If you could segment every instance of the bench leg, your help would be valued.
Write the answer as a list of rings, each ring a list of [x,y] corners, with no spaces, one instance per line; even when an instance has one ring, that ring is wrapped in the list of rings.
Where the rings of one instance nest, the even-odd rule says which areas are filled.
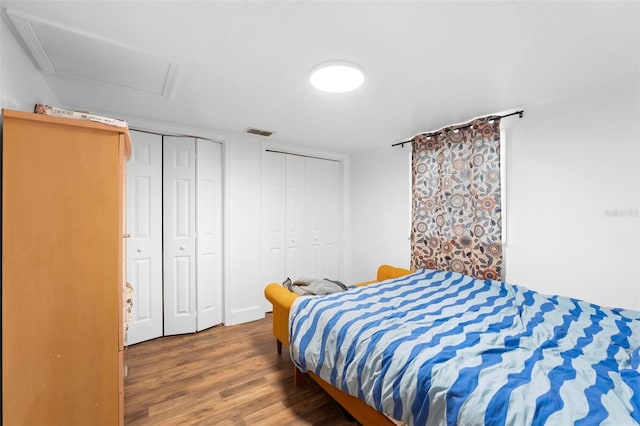
[[[303,384],[307,375],[299,370],[295,365],[293,366],[294,370],[294,385],[299,385]]]

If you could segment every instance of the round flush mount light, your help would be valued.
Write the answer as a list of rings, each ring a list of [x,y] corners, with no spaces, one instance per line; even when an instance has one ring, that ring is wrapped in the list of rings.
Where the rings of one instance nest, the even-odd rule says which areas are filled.
[[[361,86],[364,81],[364,73],[361,67],[354,63],[342,61],[331,61],[322,63],[312,69],[310,77],[311,84],[316,88],[323,91],[333,93],[341,93],[351,91]]]

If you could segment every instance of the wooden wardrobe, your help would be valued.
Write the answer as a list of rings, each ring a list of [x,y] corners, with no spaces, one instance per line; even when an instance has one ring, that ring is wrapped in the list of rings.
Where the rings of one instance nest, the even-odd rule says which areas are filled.
[[[2,407],[4,425],[123,425],[123,329],[124,225],[124,164],[130,151],[126,129],[85,121],[7,110],[3,110],[2,251]]]

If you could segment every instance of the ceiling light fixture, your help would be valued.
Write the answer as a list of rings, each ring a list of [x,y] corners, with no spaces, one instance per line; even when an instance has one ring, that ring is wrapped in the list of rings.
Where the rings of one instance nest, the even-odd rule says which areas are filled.
[[[364,81],[364,72],[361,67],[354,63],[343,61],[331,61],[322,63],[312,69],[310,77],[310,81],[313,86],[320,90],[332,93],[341,93],[351,91],[361,86]]]

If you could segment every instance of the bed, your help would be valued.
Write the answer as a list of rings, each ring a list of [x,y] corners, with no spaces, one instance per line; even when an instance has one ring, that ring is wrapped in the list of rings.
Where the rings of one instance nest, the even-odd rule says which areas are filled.
[[[640,312],[608,308],[571,298],[543,295],[519,286],[488,280],[480,280],[456,273],[425,269],[397,278],[322,297],[300,297],[293,300],[289,314],[289,349],[292,360],[300,371],[308,373],[339,393],[351,395],[379,412],[410,425],[451,425],[606,424],[617,425],[640,424]]]

